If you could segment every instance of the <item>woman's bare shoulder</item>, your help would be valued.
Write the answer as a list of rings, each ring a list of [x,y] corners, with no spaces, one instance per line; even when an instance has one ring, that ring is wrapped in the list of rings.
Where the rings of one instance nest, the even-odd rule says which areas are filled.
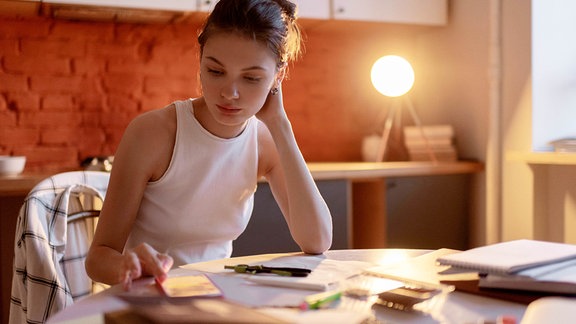
[[[175,106],[176,105],[172,104],[163,108],[149,111],[142,114],[133,119],[130,124],[128,128],[134,128],[137,130],[143,131],[146,133],[155,133],[152,131],[174,131],[176,128],[176,117]]]
[[[133,119],[126,130],[117,153],[123,159],[131,162],[130,165],[139,165],[142,170],[152,180],[159,178],[167,168],[170,162],[175,141],[176,125],[176,114],[174,106],[171,105],[164,108],[147,112],[140,115]]]

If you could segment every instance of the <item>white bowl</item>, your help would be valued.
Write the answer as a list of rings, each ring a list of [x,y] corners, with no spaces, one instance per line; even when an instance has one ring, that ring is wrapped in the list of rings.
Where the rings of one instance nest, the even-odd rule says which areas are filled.
[[[12,156],[0,155],[0,176],[14,176],[20,174],[24,169],[26,161],[26,156]]]

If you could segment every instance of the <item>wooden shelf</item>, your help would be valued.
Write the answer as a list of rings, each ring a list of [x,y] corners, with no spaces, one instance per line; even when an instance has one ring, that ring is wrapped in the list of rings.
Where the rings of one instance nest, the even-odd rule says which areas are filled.
[[[483,171],[483,164],[478,162],[468,161],[456,161],[454,162],[341,162],[318,162],[308,163],[308,166],[315,180],[347,179],[352,180],[358,180],[391,177],[420,176],[475,173]],[[0,177],[0,196],[12,196],[25,195],[38,183],[52,174],[25,174],[13,177]],[[574,160],[576,165],[576,155]]]
[[[332,162],[322,163],[316,162],[307,164],[315,180],[340,179],[347,179],[354,180],[393,177],[416,176],[424,176],[473,173],[481,172],[483,169],[483,164],[478,162],[468,161],[440,162],[418,162],[409,161],[405,162]]]
[[[513,161],[524,162],[530,164],[560,165],[576,165],[576,153],[543,152],[521,152],[511,151],[506,154],[506,159],[509,161]]]

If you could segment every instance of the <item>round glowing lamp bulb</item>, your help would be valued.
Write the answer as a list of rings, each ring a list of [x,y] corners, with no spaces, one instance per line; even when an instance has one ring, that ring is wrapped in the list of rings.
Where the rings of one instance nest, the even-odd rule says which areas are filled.
[[[373,85],[377,91],[386,96],[393,97],[401,96],[408,92],[412,87],[414,82],[414,71],[408,61],[400,56],[392,55],[388,55],[380,58],[373,65],[371,71],[371,80]]]

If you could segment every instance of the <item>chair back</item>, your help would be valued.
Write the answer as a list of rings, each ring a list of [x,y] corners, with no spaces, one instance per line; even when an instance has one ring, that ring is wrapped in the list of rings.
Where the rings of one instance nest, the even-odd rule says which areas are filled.
[[[50,316],[79,299],[92,293],[96,287],[85,271],[84,262],[92,240],[109,181],[109,173],[97,171],[72,171],[58,174],[44,180],[34,187],[26,198],[18,216],[15,240],[11,303],[10,308],[10,323],[45,322]]]

